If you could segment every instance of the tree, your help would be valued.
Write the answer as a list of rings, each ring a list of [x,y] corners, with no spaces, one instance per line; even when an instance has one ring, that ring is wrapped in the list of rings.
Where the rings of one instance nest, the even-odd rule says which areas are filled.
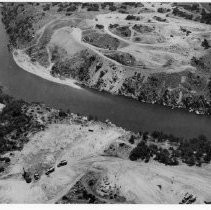
[[[140,159],[144,160],[144,159],[149,157],[150,153],[150,151],[146,144],[144,143],[146,142],[141,141],[131,152],[129,156],[129,159],[133,161]]]
[[[73,12],[77,9],[76,6],[73,5],[69,7],[65,10],[68,12]]]
[[[204,39],[201,45],[203,47],[205,48],[203,49],[207,49],[210,48],[209,44],[207,40],[208,39]]]
[[[135,137],[133,136],[135,135],[131,135],[128,141],[132,144],[134,144]]]

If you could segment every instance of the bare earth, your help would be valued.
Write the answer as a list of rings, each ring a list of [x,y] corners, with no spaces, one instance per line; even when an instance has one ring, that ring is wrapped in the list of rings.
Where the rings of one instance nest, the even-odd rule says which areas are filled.
[[[202,203],[210,198],[211,190],[211,183],[210,176],[211,170],[210,165],[202,168],[194,167],[188,167],[184,165],[172,167],[157,163],[153,161],[149,163],[137,162],[133,162],[128,159],[129,151],[134,147],[127,140],[130,133],[113,125],[108,125],[101,123],[88,122],[82,124],[70,119],[69,122],[61,124],[50,124],[47,129],[31,136],[29,141],[21,152],[16,152],[11,161],[11,164],[6,174],[1,178],[0,185],[0,203],[52,203],[56,202],[71,189],[77,181],[91,171],[100,173],[100,177],[94,194],[103,197],[107,188],[111,186],[109,189],[118,188],[121,196],[126,198],[127,202],[132,203],[179,203],[187,192],[196,196],[196,203]],[[22,177],[23,167],[32,173],[38,172],[42,177],[37,181],[27,184]],[[108,155],[107,150],[111,144],[117,144],[124,143],[128,145],[128,149],[124,152],[120,148],[114,156]],[[55,167],[55,172],[47,176],[44,174],[46,169],[53,166]],[[68,165],[58,168],[55,166],[62,160],[67,160]],[[108,181],[108,186],[103,183],[105,177]],[[90,128],[93,132],[89,132]]]

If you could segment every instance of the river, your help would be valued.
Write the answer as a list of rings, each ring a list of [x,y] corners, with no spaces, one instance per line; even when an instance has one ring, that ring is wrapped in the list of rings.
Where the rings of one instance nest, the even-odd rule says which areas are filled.
[[[62,85],[45,80],[35,75],[29,73],[17,66],[7,48],[8,38],[2,22],[0,20],[0,85],[4,87],[4,92],[18,99],[22,99],[28,102],[42,102],[50,106],[57,108],[61,108],[65,110],[69,109],[72,113],[77,113],[96,116],[101,121],[108,119],[117,125],[132,131],[148,131],[159,130],[167,133],[188,138],[203,134],[211,139],[211,117],[199,116],[194,114],[179,110],[172,110],[159,105],[144,104],[127,98],[103,93],[87,89],[76,89],[68,86]]]

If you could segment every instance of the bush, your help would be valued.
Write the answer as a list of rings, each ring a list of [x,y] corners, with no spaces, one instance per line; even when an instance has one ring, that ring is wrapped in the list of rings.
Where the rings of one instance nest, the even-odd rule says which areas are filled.
[[[112,6],[114,5],[110,6],[109,5],[109,10],[112,11],[116,11],[117,10],[116,6]]]
[[[155,156],[154,160],[167,165],[178,165],[180,160],[190,166],[195,165],[199,167],[204,163],[209,163],[211,160],[211,142],[203,135],[201,135],[196,138],[186,139],[175,137],[172,135],[168,135],[158,131],[154,131],[151,135],[152,139],[151,140],[160,139],[159,142],[164,142],[168,140],[170,142],[174,142],[174,147],[171,146],[167,149],[163,149],[162,146],[159,149],[158,146],[154,144],[147,144],[147,139],[148,133],[144,132],[143,137],[143,141],[136,146],[131,152],[129,156],[130,160],[134,161],[135,160],[141,159],[147,162],[149,161],[151,157]],[[128,142],[134,143],[132,135]]]
[[[50,9],[50,4],[46,4],[43,8],[43,11],[46,11]]]
[[[23,135],[25,134],[31,129],[39,129],[38,127],[38,123],[35,123],[32,118],[28,116],[22,111],[22,107],[23,105],[27,105],[27,103],[20,101],[15,100],[10,97],[6,97],[2,92],[0,88],[0,101],[4,101],[6,106],[4,108],[0,114],[0,154],[2,154],[8,151],[16,150],[22,148],[24,143],[25,143],[29,140]],[[5,163],[6,162],[10,162],[10,158],[4,158]]]
[[[143,141],[139,143],[136,148],[133,149],[130,154],[129,157],[130,160],[133,161],[140,159],[144,160],[145,159],[150,155],[149,151],[150,151],[145,143],[145,141],[144,143]]]
[[[128,141],[132,144],[134,144],[135,136],[133,135],[131,135]]]
[[[132,15],[127,15],[126,20],[136,20],[136,21],[140,20],[140,17],[139,17]]]
[[[99,11],[99,5],[97,4],[89,4],[88,9],[87,7],[87,11]]]
[[[77,8],[77,7],[73,5],[73,6],[68,7],[66,10],[68,12],[74,12]]]
[[[193,16],[192,14],[187,14],[187,13],[182,11],[177,8],[179,7],[176,7],[174,8],[172,13],[176,16],[184,17],[184,18],[192,20]]]
[[[211,24],[211,13],[206,13],[205,9],[203,7],[201,14],[201,18],[200,22],[208,24]]]
[[[208,39],[204,39],[201,45],[203,47],[205,48],[203,49],[207,49],[210,48],[209,44],[207,40]]]
[[[96,24],[96,28],[100,29],[104,29],[104,26],[99,24]]]

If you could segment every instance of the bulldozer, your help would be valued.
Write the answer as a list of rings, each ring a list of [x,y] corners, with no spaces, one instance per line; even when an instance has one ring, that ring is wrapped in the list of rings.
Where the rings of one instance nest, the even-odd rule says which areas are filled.
[[[23,169],[23,174],[22,175],[26,182],[27,183],[31,183],[32,179],[30,176],[29,172],[26,172],[24,168]]]

